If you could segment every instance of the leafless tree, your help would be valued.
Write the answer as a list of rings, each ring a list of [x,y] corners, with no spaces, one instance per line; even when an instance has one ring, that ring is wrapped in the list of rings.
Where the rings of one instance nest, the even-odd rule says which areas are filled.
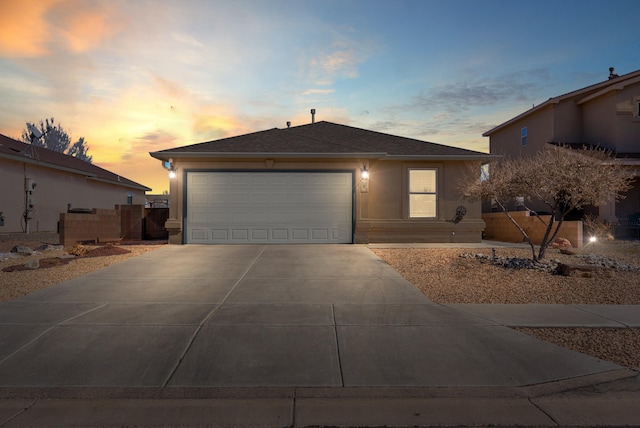
[[[70,135],[60,124],[55,122],[54,118],[39,121],[39,126],[34,123],[27,122],[27,129],[22,131],[22,140],[26,143],[46,148],[54,151],[72,156],[90,163],[92,162],[92,157],[88,153],[89,147],[83,136],[72,144]],[[30,126],[38,130],[39,135],[35,135],[31,131]]]
[[[570,211],[588,206],[598,206],[623,198],[622,193],[630,188],[634,180],[634,173],[617,162],[609,151],[585,147],[577,150],[559,146],[549,146],[530,157],[501,160],[490,166],[489,174],[480,175],[476,166],[474,176],[468,175],[461,189],[464,196],[471,200],[493,200],[521,233],[531,248],[533,260],[543,259],[547,248],[553,243],[566,216]],[[517,198],[524,199],[525,209],[529,209],[526,204],[534,200],[543,202],[550,216],[548,221],[535,215],[546,226],[545,233],[537,253],[533,242],[525,230],[510,213],[508,209]]]

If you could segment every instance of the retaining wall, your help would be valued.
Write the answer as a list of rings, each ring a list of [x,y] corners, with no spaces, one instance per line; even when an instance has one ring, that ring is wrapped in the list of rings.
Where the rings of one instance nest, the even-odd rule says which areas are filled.
[[[116,209],[92,209],[91,213],[61,213],[59,225],[60,243],[65,246],[70,246],[80,242],[86,242],[93,241],[97,243],[114,242],[125,240],[142,240],[143,233],[144,205],[116,205]]]
[[[485,234],[485,239],[512,243],[524,242],[522,234],[511,221],[504,212],[498,212],[494,213],[483,213],[482,217],[486,224],[484,232]],[[546,227],[539,219],[549,222],[550,216],[541,216],[538,218],[529,215],[529,211],[511,211],[510,214],[531,238],[535,245],[539,245],[542,241]],[[583,246],[583,221],[564,221],[556,238],[564,238],[569,240],[574,248],[579,248]]]

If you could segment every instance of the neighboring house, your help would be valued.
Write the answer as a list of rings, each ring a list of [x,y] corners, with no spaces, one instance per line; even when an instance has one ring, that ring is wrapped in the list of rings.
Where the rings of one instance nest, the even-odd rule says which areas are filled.
[[[484,133],[490,140],[490,150],[492,154],[516,157],[533,155],[547,144],[565,145],[578,148],[584,146],[605,148],[612,151],[619,162],[635,170],[636,176],[640,176],[640,70],[621,76],[615,75],[611,67],[609,80],[552,98],[537,106]],[[626,193],[626,198],[615,204],[600,207],[596,214],[609,221],[627,220],[640,215],[640,181],[636,180],[633,188]],[[533,205],[533,210],[544,210],[544,205]]]
[[[166,224],[170,243],[362,243],[385,242],[479,242],[485,225],[481,217],[481,204],[463,201],[457,188],[468,162],[489,161],[491,155],[322,121],[300,126],[274,129],[150,153],[152,157],[162,160],[175,174],[170,190],[170,217]]]
[[[38,232],[57,232],[60,215],[70,209],[88,209],[99,208],[114,209],[115,205],[145,204],[145,193],[149,188],[77,158],[40,147],[34,146],[0,135],[0,210],[4,218],[4,225],[0,227],[0,233]]]

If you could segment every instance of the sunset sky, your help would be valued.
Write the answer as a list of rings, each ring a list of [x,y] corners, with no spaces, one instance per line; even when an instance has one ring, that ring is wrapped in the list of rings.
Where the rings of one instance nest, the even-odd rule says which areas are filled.
[[[53,116],[75,139],[85,137],[95,164],[152,188],[155,194],[168,189],[167,173],[149,152],[277,127],[310,123],[310,108],[317,108],[316,120],[323,120],[480,151],[488,151],[488,140],[480,134],[549,98],[607,79],[610,65],[621,75],[640,69],[640,40],[638,36],[639,0],[466,1],[340,0],[0,0],[0,133],[18,139],[25,124]]]

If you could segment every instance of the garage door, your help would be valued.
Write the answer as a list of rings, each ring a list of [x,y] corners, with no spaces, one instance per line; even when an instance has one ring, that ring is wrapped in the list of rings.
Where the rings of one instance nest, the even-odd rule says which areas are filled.
[[[187,243],[352,243],[352,222],[353,176],[351,172],[187,172],[187,197],[185,237]]]

